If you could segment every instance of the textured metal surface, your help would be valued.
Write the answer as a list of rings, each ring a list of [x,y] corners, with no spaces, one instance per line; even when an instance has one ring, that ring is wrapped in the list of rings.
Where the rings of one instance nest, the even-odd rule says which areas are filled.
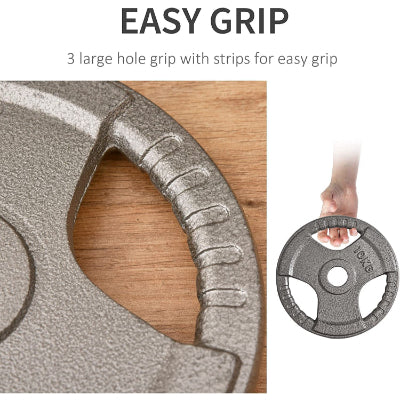
[[[284,307],[295,322],[308,331],[327,337],[342,338],[357,335],[371,328],[381,321],[389,310],[395,299],[398,285],[398,268],[395,255],[389,243],[375,228],[361,220],[344,216],[328,216],[311,222],[302,227],[289,239],[281,253],[277,268],[277,284],[279,296]],[[312,235],[321,230],[334,227],[356,228],[361,236],[354,242],[342,250],[332,250],[323,246],[313,239]],[[298,279],[310,285],[317,292],[318,302],[317,320],[311,319],[299,308],[290,292],[289,281],[290,277]],[[386,273],[387,283],[382,299],[374,310],[367,317],[362,318],[359,308],[359,295],[362,288],[367,282]],[[330,270],[335,267],[341,267],[346,270],[348,277],[347,281],[341,286],[335,286],[330,283],[327,276]]]
[[[230,391],[241,392],[251,389],[258,367],[263,326],[261,280],[251,236],[243,214],[232,192],[217,168],[193,138],[167,114],[142,96],[120,84],[93,82],[47,82],[21,83],[1,82],[0,89],[0,391],[59,392],[223,392]],[[171,203],[174,212],[187,235],[194,262],[198,269],[198,295],[201,307],[197,323],[195,346],[180,344],[165,336],[112,300],[90,282],[76,263],[72,249],[72,230],[79,205],[92,176],[104,153],[111,148],[117,148],[128,156],[131,161],[148,173],[156,186]]]

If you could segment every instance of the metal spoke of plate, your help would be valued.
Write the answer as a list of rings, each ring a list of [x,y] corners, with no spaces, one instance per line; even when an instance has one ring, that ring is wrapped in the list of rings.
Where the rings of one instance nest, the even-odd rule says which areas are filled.
[[[363,221],[353,218],[342,216],[330,216],[313,221],[304,226],[291,237],[282,251],[277,268],[277,282],[278,292],[283,305],[291,317],[304,328],[314,333],[329,337],[347,337],[361,333],[374,326],[384,317],[389,310],[395,298],[397,292],[398,270],[395,254],[386,239],[374,228]],[[358,239],[346,248],[339,250],[332,250],[325,247],[313,239],[312,235],[323,229],[336,227],[350,229],[355,227],[360,234]],[[359,306],[359,295],[362,288],[367,282],[383,274],[387,275],[387,284],[382,299],[372,313],[365,318],[361,317]],[[290,291],[289,281],[290,277],[298,279],[310,285],[316,292],[318,299],[318,308],[316,321],[309,318],[298,306]],[[329,272],[336,267],[343,268],[347,274],[347,281],[341,286],[334,286],[328,279]]]

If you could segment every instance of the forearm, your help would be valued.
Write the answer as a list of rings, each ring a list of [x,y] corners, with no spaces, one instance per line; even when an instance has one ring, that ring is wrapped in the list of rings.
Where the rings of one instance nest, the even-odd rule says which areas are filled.
[[[359,163],[361,146],[357,143],[345,143],[335,143],[334,148],[332,173],[331,182],[333,184],[341,186],[343,188],[356,188],[356,183]]]

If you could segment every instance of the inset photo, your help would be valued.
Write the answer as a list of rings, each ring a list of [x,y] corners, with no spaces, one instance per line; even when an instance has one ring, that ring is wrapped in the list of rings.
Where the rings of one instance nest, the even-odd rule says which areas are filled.
[[[105,82],[95,81],[62,81],[8,82],[0,84],[0,392],[47,393],[83,393],[266,392],[266,82],[172,81]]]

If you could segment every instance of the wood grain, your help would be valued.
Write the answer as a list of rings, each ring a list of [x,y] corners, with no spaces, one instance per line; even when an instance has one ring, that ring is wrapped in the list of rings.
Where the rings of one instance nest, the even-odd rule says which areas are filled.
[[[148,176],[130,163],[124,156],[116,151],[106,154],[93,179],[79,210],[74,232],[74,245],[76,259],[88,278],[117,302],[144,319],[161,332],[182,343],[193,343],[196,319],[199,309],[199,304],[196,295],[196,269],[191,258],[185,236],[171,210],[170,204],[162,197],[149,180]],[[129,86],[150,99],[166,111],[193,135],[221,170],[243,208],[249,223],[257,249],[265,280],[266,262],[266,82],[137,82],[125,82]],[[256,391],[266,392],[266,350],[264,345],[262,362]]]

